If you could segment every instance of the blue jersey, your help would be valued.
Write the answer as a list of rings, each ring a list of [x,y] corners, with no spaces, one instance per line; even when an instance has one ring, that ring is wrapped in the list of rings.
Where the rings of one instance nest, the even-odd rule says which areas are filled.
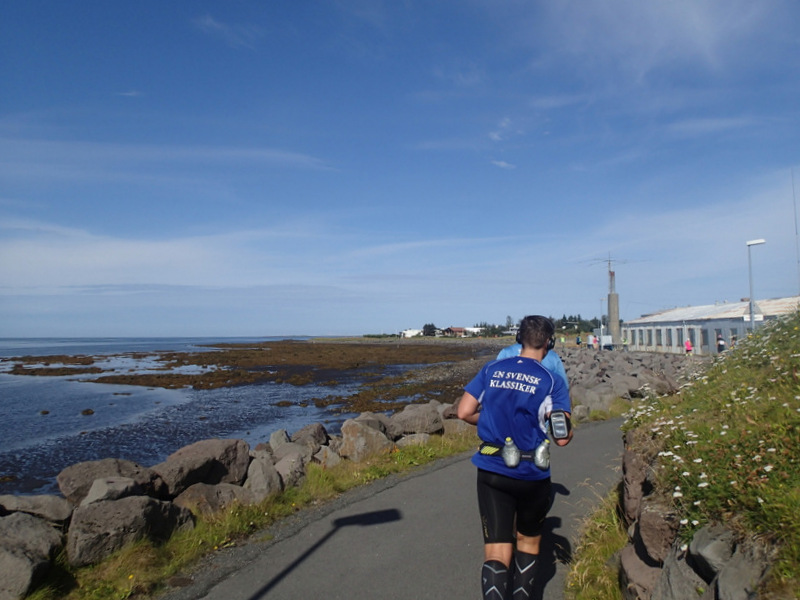
[[[547,437],[545,415],[551,411],[560,409],[571,412],[569,394],[563,379],[554,375],[534,359],[525,357],[514,357],[488,363],[464,389],[482,404],[477,429],[480,440],[499,446],[504,445],[506,437],[510,437],[522,452],[533,452]],[[471,462],[479,468],[516,479],[539,480],[550,476],[550,470],[539,469],[532,461],[524,460],[515,468],[507,467],[499,455],[489,456],[476,453]]]
[[[542,359],[541,364],[551,372],[562,377],[568,389],[569,383],[562,360],[553,350],[547,352],[544,358]],[[522,350],[522,345],[518,343],[503,348],[498,354],[496,358],[499,360],[511,357],[518,356]]]

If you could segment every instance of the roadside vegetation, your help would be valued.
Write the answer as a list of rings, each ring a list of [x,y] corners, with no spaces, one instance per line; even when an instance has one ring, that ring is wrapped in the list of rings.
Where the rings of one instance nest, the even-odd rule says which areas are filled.
[[[327,469],[315,464],[309,464],[304,482],[300,487],[287,489],[257,505],[249,506],[235,505],[212,518],[198,517],[194,530],[178,533],[162,545],[142,542],[129,546],[98,565],[76,569],[70,569],[64,555],[60,556],[46,584],[28,596],[29,600],[107,600],[152,596],[174,577],[173,583],[180,583],[181,574],[206,555],[242,543],[248,539],[269,540],[268,528],[280,520],[300,510],[324,503],[355,487],[395,474],[407,473],[436,460],[474,449],[479,441],[473,433],[459,435],[433,437],[430,444],[406,447],[359,463],[344,461],[335,467]]]
[[[777,555],[761,597],[800,597],[800,455],[800,312],[785,319],[770,323],[720,357],[675,395],[644,398],[629,413],[625,428],[643,428],[657,446],[659,466],[657,485],[673,502],[681,517],[680,539],[687,542],[697,529],[710,522],[723,522],[742,536],[761,539],[774,547]],[[626,542],[624,524],[619,516],[619,494],[614,492],[588,521],[568,579],[568,598],[621,598],[620,590],[610,591],[616,581],[616,565],[613,558]],[[608,595],[597,592],[609,588]]]

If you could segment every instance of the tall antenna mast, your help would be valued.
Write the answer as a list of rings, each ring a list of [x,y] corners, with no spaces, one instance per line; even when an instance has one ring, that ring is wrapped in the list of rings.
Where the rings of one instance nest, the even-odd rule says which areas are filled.
[[[610,252],[609,251],[608,262],[609,290],[607,306],[608,312],[608,317],[609,333],[612,339],[612,343],[615,347],[619,347],[621,340],[621,331],[619,317],[619,297],[615,290],[615,273],[612,269],[612,261]]]
[[[795,190],[794,171],[792,167],[791,171],[793,195],[794,211],[795,237],[796,245],[797,272],[798,276],[798,295],[800,295],[800,242],[798,238],[798,227],[797,206]]]

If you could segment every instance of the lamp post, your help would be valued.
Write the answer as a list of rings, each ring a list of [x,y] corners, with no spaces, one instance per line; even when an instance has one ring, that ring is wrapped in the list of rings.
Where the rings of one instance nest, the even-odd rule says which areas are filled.
[[[760,245],[765,243],[765,239],[754,239],[756,240],[747,241],[746,243],[748,251],[748,262],[749,284],[749,308],[750,328],[751,332],[755,330],[754,309],[753,286],[751,252],[751,247],[755,245]]]

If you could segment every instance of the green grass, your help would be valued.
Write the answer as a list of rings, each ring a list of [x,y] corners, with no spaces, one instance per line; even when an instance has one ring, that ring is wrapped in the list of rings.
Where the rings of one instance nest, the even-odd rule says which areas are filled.
[[[627,544],[627,535],[619,510],[619,489],[615,489],[611,494],[604,498],[594,513],[588,517],[581,530],[581,538],[573,555],[566,583],[565,598],[569,600],[622,600],[622,594],[619,586],[618,565],[610,559]]]
[[[199,517],[194,530],[178,533],[161,546],[143,541],[125,548],[98,565],[76,569],[68,567],[65,555],[59,557],[46,582],[28,597],[32,600],[100,600],[123,599],[133,596],[146,597],[159,591],[170,578],[186,570],[200,558],[221,549],[236,545],[251,536],[266,537],[265,529],[277,521],[297,511],[332,499],[348,490],[390,475],[409,472],[425,464],[475,448],[479,441],[474,433],[452,436],[434,436],[428,444],[403,448],[359,463],[344,461],[335,467],[327,469],[315,464],[308,465],[306,478],[300,487],[289,489],[257,505],[249,506],[235,505],[212,517]]]
[[[732,350],[716,359],[706,370],[674,395],[646,399],[630,412],[626,427],[644,432],[658,454],[659,468],[657,482],[660,492],[670,496],[681,517],[680,537],[688,541],[697,529],[710,522],[723,522],[743,536],[755,536],[776,546],[777,556],[764,594],[800,593],[800,501],[800,312],[763,327]]]

